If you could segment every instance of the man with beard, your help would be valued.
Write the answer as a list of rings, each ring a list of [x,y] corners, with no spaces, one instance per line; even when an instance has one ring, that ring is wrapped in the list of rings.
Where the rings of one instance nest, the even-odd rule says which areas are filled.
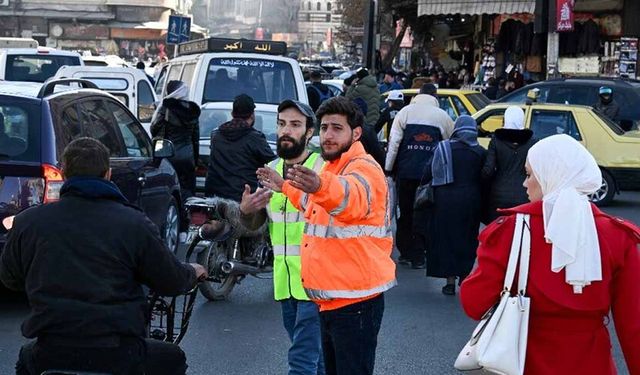
[[[384,309],[384,292],[396,285],[394,262],[390,258],[393,242],[391,233],[388,191],[383,171],[373,158],[366,153],[360,141],[363,123],[362,116],[355,105],[348,98],[338,97],[326,100],[315,113],[320,122],[320,138],[323,158],[328,162],[320,173],[302,165],[295,165],[289,170],[285,181],[277,170],[267,167],[258,170],[258,178],[262,185],[276,192],[282,192],[288,201],[302,212],[306,222],[301,243],[302,285],[308,297],[319,305],[324,360],[327,374],[373,375],[377,340]]]
[[[320,319],[317,305],[309,300],[303,288],[300,273],[301,268],[300,247],[304,225],[304,216],[281,192],[273,193],[269,189],[259,188],[252,194],[246,184],[240,205],[242,221],[245,226],[253,230],[258,228],[269,218],[269,230],[274,252],[274,268],[273,275],[275,300],[281,303],[284,325],[292,343],[288,353],[289,375],[324,375],[324,363],[322,357],[320,329]],[[301,165],[319,173],[324,163],[318,154],[307,150],[307,144],[313,133],[315,116],[310,106],[297,101],[286,100],[278,106],[277,133],[277,153],[279,157],[270,163],[270,167],[282,178],[289,179],[293,166]]]

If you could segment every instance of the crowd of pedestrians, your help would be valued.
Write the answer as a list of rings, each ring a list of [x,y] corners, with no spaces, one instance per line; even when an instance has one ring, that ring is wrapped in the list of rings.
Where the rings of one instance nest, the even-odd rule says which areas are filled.
[[[291,342],[288,355],[289,375],[373,375],[376,351],[385,306],[385,293],[396,285],[396,264],[426,270],[426,276],[445,280],[441,293],[453,297],[460,290],[464,311],[479,320],[499,298],[513,235],[515,212],[531,214],[531,297],[535,300],[526,368],[528,374],[615,374],[604,318],[613,307],[619,337],[632,373],[640,373],[640,361],[628,355],[640,340],[637,318],[640,306],[635,296],[640,259],[636,248],[640,232],[635,226],[609,217],[590,204],[586,196],[599,188],[602,177],[595,161],[577,141],[561,134],[538,142],[524,125],[524,112],[516,105],[505,110],[503,127],[493,134],[487,151],[479,145],[477,125],[473,117],[462,115],[455,122],[439,106],[436,84],[423,82],[413,102],[405,106],[401,90],[410,79],[388,70],[380,82],[364,68],[345,81],[345,96],[332,97],[315,74],[310,87],[311,106],[294,100],[285,100],[278,106],[276,154],[271,150],[263,133],[256,129],[253,98],[241,93],[233,101],[232,118],[211,134],[211,152],[205,188],[207,195],[238,201],[243,225],[253,230],[267,223],[274,253],[274,299],[281,304],[283,324]],[[57,280],[55,286],[32,275],[47,255],[35,254],[34,268],[25,269],[19,259],[41,225],[54,223],[70,209],[115,218],[113,212],[126,211],[127,222],[110,224],[122,237],[135,236],[129,247],[106,243],[99,249],[120,249],[122,259],[104,256],[126,266],[127,273],[115,266],[111,278],[121,275],[132,282],[123,293],[113,286],[104,293],[113,294],[114,306],[129,306],[131,317],[142,302],[141,282],[172,295],[186,291],[208,272],[199,265],[179,264],[162,244],[157,229],[124,202],[116,186],[110,182],[108,151],[97,141],[82,139],[72,142],[62,156],[66,177],[61,202],[34,209],[17,219],[0,262],[0,279],[8,285],[25,289],[36,302],[44,289],[63,286],[72,300],[83,293],[69,280]],[[167,88],[168,95],[154,116],[151,128],[152,135],[174,140],[177,153],[172,159],[186,197],[194,194],[199,132],[196,111],[182,82],[170,81]],[[175,347],[145,349],[140,319],[132,320],[123,309],[95,312],[83,327],[115,341],[111,358],[130,357],[122,366],[137,366],[136,371],[144,371],[145,363],[164,349],[177,369],[153,369],[154,373],[185,373],[184,355]],[[50,336],[65,323],[67,308],[45,297],[46,312],[28,319],[29,337]],[[56,361],[37,352],[42,348],[54,350],[65,342],[39,340],[21,352],[21,374],[32,374]],[[436,81],[442,87],[456,87],[458,75],[435,70],[428,81]],[[416,192],[426,184],[432,189],[431,203],[425,207],[415,207]],[[313,152],[308,145],[317,127],[321,153]],[[74,272],[88,280],[97,277],[78,263]],[[65,250],[71,254],[94,244],[80,243]],[[74,236],[88,241],[99,236],[75,232]],[[160,252],[160,268],[146,263]],[[504,85],[492,82],[490,88],[498,96]],[[385,108],[380,108],[381,92],[389,91]],[[82,349],[83,356],[95,358],[96,350]],[[107,324],[99,318],[109,315],[119,321]],[[482,223],[489,225],[482,233],[477,239]],[[104,370],[112,364],[98,360]],[[398,208],[395,233],[391,231]],[[400,254],[393,260],[394,245]],[[77,364],[88,364],[76,355]],[[64,327],[63,334],[77,327]]]

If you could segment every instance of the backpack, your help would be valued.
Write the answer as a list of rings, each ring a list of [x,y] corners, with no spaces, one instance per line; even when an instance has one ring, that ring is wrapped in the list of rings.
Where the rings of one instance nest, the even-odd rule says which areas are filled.
[[[327,93],[323,93],[319,88],[313,85],[309,85],[308,87],[314,89],[318,95],[319,99],[319,104],[321,104],[328,99],[332,98],[333,96],[332,90],[328,89]]]

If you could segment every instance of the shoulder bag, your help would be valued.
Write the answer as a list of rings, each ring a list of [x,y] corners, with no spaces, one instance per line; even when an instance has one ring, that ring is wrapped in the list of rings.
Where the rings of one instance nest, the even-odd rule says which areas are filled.
[[[455,362],[455,368],[461,371],[480,374],[523,375],[527,344],[530,298],[525,296],[529,269],[530,247],[530,236],[529,215],[517,214],[516,223],[503,289],[501,293],[499,302],[486,313],[474,331],[471,338],[460,353]],[[512,295],[511,291],[518,263],[520,258],[517,295]]]

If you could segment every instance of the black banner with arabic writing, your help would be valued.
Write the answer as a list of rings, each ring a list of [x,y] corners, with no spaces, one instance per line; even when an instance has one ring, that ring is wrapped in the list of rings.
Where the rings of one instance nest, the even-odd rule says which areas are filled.
[[[210,38],[206,38],[179,44],[178,49],[178,55],[184,55],[211,52],[231,52],[254,53],[274,55],[286,55],[287,50],[287,46],[285,42],[264,41],[243,39]]]

